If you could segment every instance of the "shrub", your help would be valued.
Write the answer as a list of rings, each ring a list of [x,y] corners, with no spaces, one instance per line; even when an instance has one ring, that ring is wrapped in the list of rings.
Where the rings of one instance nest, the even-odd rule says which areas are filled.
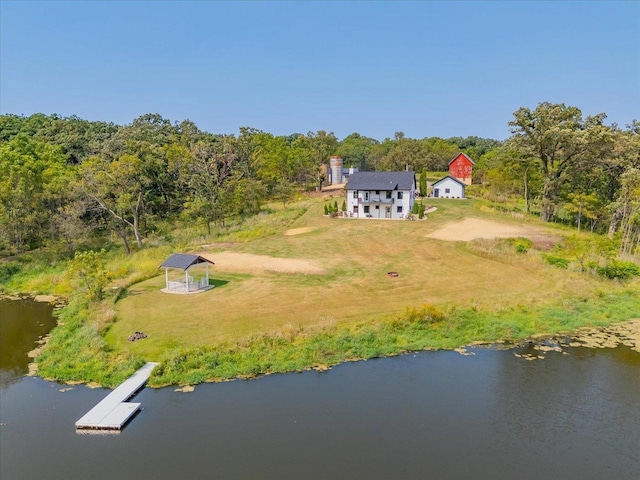
[[[562,269],[567,269],[569,265],[570,261],[565,258],[548,254],[542,254],[542,258],[549,264]]]
[[[618,278],[619,279],[624,279],[636,276],[640,276],[640,267],[633,262],[627,261],[612,260],[607,266],[596,268],[596,272],[600,275],[610,279]]]
[[[67,280],[74,289],[74,294],[82,296],[89,300],[100,300],[103,296],[103,289],[107,284],[109,280],[106,270],[105,263],[105,249],[98,252],[93,251],[81,252],[76,252],[74,258],[70,263],[66,273]]]
[[[392,327],[399,327],[402,325],[412,324],[417,325],[428,325],[443,321],[447,318],[444,313],[438,308],[432,305],[424,305],[420,308],[407,308],[404,313],[404,314],[390,318],[389,322]]]
[[[19,272],[21,270],[20,265],[16,262],[2,262],[0,265],[0,283],[6,283],[10,280],[12,276]]]
[[[527,253],[530,248],[532,248],[533,244],[532,240],[525,238],[519,237],[517,238],[510,238],[509,241],[510,244],[513,245],[517,253],[522,254]]]
[[[328,205],[325,204],[324,207],[324,215],[329,215],[329,209]]]

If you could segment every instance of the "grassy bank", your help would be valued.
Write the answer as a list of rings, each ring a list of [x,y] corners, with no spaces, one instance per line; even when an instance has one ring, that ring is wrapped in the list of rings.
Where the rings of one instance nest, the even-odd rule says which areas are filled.
[[[437,209],[426,221],[404,222],[333,219],[322,216],[323,204],[334,199],[315,198],[286,206],[274,206],[268,211],[243,222],[232,223],[208,237],[187,228],[162,233],[147,241],[146,248],[126,257],[116,251],[105,252],[105,275],[110,279],[102,301],[87,301],[74,292],[72,280],[65,276],[65,261],[37,263],[37,268],[25,268],[10,277],[6,290],[57,294],[69,297],[69,305],[61,312],[61,325],[52,332],[49,343],[38,360],[40,375],[60,381],[96,382],[111,387],[148,359],[162,362],[151,377],[150,385],[185,384],[328,366],[347,360],[371,358],[424,349],[454,348],[474,342],[523,339],[536,334],[553,334],[585,326],[595,326],[640,317],[640,287],[637,279],[619,282],[556,268],[543,261],[541,253],[549,247],[547,239],[564,236],[566,231],[526,218],[525,225],[538,229],[545,241],[534,240],[527,251],[518,253],[520,243],[506,240],[442,241],[428,235],[451,222],[471,217],[512,226],[522,225],[524,221],[494,213],[481,201],[433,200]],[[157,266],[172,252],[197,252],[210,256],[216,264],[211,274],[217,287],[203,294],[184,296],[163,294],[164,278]],[[269,265],[278,260],[299,263],[284,271]],[[133,331],[144,331],[149,337],[133,343],[126,340]],[[247,263],[233,264],[232,258],[248,259]],[[392,270],[401,274],[395,279],[385,274]]]
[[[542,260],[538,250],[518,255],[514,246],[503,240],[459,242],[432,239],[427,235],[452,222],[470,217],[519,225],[511,219],[499,217],[482,209],[482,204],[471,201],[439,201],[435,212],[425,221],[375,221],[326,218],[322,214],[323,203],[322,199],[311,203],[305,213],[275,233],[252,241],[218,247],[214,244],[203,249],[216,264],[210,273],[220,286],[203,294],[186,296],[168,295],[162,292],[164,277],[160,275],[129,287],[116,306],[117,320],[104,336],[111,348],[158,361],[167,351],[219,344],[280,331],[344,326],[348,328],[360,322],[373,322],[423,304],[433,305],[442,310],[466,306],[491,312],[515,306],[547,305],[561,297],[595,296],[596,290],[613,288],[612,282],[554,268]],[[302,261],[316,268],[309,273],[303,267],[285,272],[259,266],[264,257],[271,260]],[[127,342],[126,337],[135,331],[142,331],[150,336],[142,342]],[[240,266],[227,259],[230,252],[254,260]],[[389,271],[399,272],[397,279],[386,275]],[[291,231],[304,233],[287,235]]]
[[[427,349],[451,349],[475,342],[517,341],[537,334],[566,332],[585,325],[606,325],[640,315],[640,300],[636,292],[622,289],[615,293],[602,293],[593,299],[566,299],[554,306],[503,309],[497,312],[460,308],[444,312],[433,306],[425,306],[372,322],[360,323],[347,327],[343,325],[314,332],[288,331],[254,337],[237,343],[227,343],[217,346],[166,352],[161,358],[161,365],[152,374],[149,385],[160,386],[172,384],[195,384],[206,381],[218,381],[236,378],[249,378],[257,375],[283,372],[300,371],[311,368],[323,369],[344,361],[368,359]]]
[[[59,313],[59,324],[51,333],[42,354],[37,358],[38,368],[38,374],[44,378],[60,382],[70,382],[93,383],[109,387],[114,387],[126,379],[131,373],[144,364],[144,360],[140,357],[120,352],[115,352],[109,349],[94,321],[102,315],[109,315],[105,312],[98,312],[99,305],[90,306],[83,302],[72,302]]]

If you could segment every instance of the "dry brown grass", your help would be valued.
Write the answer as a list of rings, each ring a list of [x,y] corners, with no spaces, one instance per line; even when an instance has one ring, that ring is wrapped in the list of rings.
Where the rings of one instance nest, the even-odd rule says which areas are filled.
[[[212,277],[227,283],[202,294],[185,296],[163,294],[160,290],[164,284],[163,275],[135,285],[117,305],[118,318],[106,338],[115,347],[141,354],[150,359],[157,358],[165,349],[180,346],[198,346],[286,329],[312,329],[326,324],[360,322],[392,314],[427,303],[441,306],[458,305],[495,308],[517,304],[544,304],[563,295],[590,292],[601,286],[601,281],[545,266],[537,255],[506,255],[467,248],[466,244],[428,238],[436,229],[450,221],[472,216],[487,217],[475,207],[473,202],[440,201],[436,212],[427,221],[360,221],[352,219],[330,219],[322,215],[323,199],[318,199],[305,214],[277,235],[207,253],[217,266],[213,268]],[[127,343],[125,338],[137,329],[150,335],[145,341]],[[505,228],[519,226],[514,221],[499,219]],[[387,271],[399,271],[399,278],[389,278]],[[305,235],[286,235],[287,231],[304,231]],[[543,226],[535,228],[536,234],[547,233]]]

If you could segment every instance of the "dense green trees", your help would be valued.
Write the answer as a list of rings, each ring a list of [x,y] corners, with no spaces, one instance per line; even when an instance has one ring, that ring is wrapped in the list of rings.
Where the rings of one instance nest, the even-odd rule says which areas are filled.
[[[203,220],[207,227],[207,232],[211,233],[211,223],[224,222],[225,217],[239,211],[239,203],[243,203],[237,196],[236,190],[240,190],[248,194],[246,187],[248,165],[243,165],[236,152],[235,139],[231,137],[218,137],[208,134],[204,134],[191,147],[187,154],[183,157],[184,163],[181,170],[182,174],[181,182],[187,187],[188,196],[184,206],[184,214],[192,218]],[[252,195],[254,208],[259,209],[259,200],[261,195]]]
[[[48,239],[56,236],[55,216],[66,202],[66,186],[73,177],[73,168],[66,169],[65,156],[60,147],[37,141],[22,132],[7,142],[0,145],[0,241],[9,245],[18,252],[38,247]]]
[[[606,115],[600,114],[583,118],[582,112],[576,107],[542,102],[535,109],[521,108],[514,113],[514,119],[509,122],[513,135],[503,144],[488,151],[479,158],[474,178],[485,186],[485,193],[495,200],[506,200],[514,195],[525,198],[525,211],[536,210],[543,221],[569,221],[579,229],[585,228],[598,232],[608,232],[610,237],[619,239],[619,250],[622,255],[640,252],[640,222],[637,211],[640,193],[637,187],[637,172],[640,167],[640,129],[636,120],[625,129],[605,124]]]
[[[126,251],[144,246],[145,238],[163,222],[180,219],[201,225],[210,233],[214,224],[222,228],[229,217],[255,214],[267,198],[287,203],[296,192],[319,189],[324,180],[324,168],[331,155],[343,156],[345,167],[353,166],[365,170],[403,170],[407,167],[420,173],[420,191],[426,191],[428,172],[446,171],[449,161],[461,150],[475,160],[474,179],[480,194],[505,205],[521,205],[523,211],[539,214],[542,220],[569,222],[579,228],[607,234],[618,241],[621,254],[635,254],[640,247],[640,124],[635,121],[625,129],[605,124],[605,114],[584,118],[579,108],[544,102],[533,109],[519,108],[509,123],[513,135],[505,142],[474,137],[408,139],[401,131],[381,141],[354,133],[340,140],[331,132],[321,131],[279,136],[243,126],[237,135],[220,135],[202,131],[190,120],[173,123],[157,114],[144,114],[125,126],[54,115],[0,115],[0,252],[17,252],[57,243],[72,252],[85,239],[110,233],[120,239]]]
[[[142,248],[143,227],[147,211],[145,207],[145,198],[149,184],[149,179],[145,174],[145,167],[142,160],[138,156],[130,154],[124,154],[117,159],[111,162],[102,157],[92,157],[83,162],[80,168],[81,195],[85,195],[95,209],[100,210],[108,228],[122,239],[125,249],[129,254],[130,250],[127,238],[130,229],[133,233],[138,246]]]
[[[609,210],[612,212],[609,233],[611,237],[618,233],[621,239],[620,244],[620,252],[624,254],[632,254],[637,253],[640,249],[640,168],[632,168],[626,170],[621,177],[621,187],[615,201],[610,205]]]
[[[393,139],[388,138],[381,142],[372,143],[369,149],[368,157],[363,164],[374,170],[403,170],[407,167],[414,171],[421,171],[425,169],[429,171],[447,171],[449,162],[462,150],[473,158],[476,158],[501,144],[497,141],[475,137],[443,139],[436,137],[432,137],[421,139],[414,139],[408,138],[401,132],[397,132]],[[342,142],[343,146],[349,137]]]
[[[539,162],[543,177],[543,186],[540,198],[541,206],[540,216],[543,221],[551,221],[559,204],[562,188],[572,172],[585,168],[587,164],[596,162],[605,156],[608,148],[613,142],[612,130],[604,125],[604,113],[583,120],[581,111],[575,107],[567,107],[563,104],[552,104],[544,102],[539,104],[535,110],[520,108],[514,114],[514,120],[509,122],[513,135],[510,140],[512,146],[522,159]]]
[[[344,167],[355,167],[365,171],[373,168],[370,162],[371,153],[375,145],[379,143],[377,140],[362,136],[357,133],[352,133],[341,141],[333,154],[343,157]]]

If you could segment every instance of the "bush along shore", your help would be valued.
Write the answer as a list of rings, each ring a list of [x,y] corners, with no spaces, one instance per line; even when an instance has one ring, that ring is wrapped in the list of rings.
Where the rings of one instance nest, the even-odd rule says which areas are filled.
[[[192,385],[209,381],[220,381],[311,369],[325,370],[342,362],[369,359],[428,349],[452,349],[474,343],[516,342],[541,334],[551,335],[574,330],[586,326],[601,326],[640,317],[640,295],[635,288],[619,286],[608,292],[597,292],[592,298],[560,299],[555,305],[540,307],[535,306],[506,308],[498,311],[491,311],[475,308],[452,307],[442,309],[429,305],[408,309],[400,314],[369,322],[318,329],[292,329],[199,348],[176,349],[165,352],[149,381],[149,386]],[[94,383],[109,387],[117,385],[144,363],[144,359],[120,352],[110,351],[95,323],[95,317],[109,315],[109,301],[93,303],[75,301],[60,312],[60,325],[54,329],[42,354],[37,359],[40,376],[56,381]]]

